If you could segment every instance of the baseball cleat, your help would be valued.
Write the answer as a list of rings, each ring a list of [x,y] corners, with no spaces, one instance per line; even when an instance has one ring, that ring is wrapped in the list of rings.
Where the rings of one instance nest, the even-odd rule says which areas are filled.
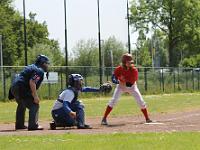
[[[28,128],[28,127],[24,125],[25,126],[18,127],[20,126],[16,126],[15,129],[18,130],[23,130]]]
[[[42,130],[43,130],[45,129],[41,126],[39,126],[35,128],[28,128],[28,132],[29,131]]]
[[[107,120],[106,118],[103,118],[101,122],[101,125],[108,125]]]
[[[150,119],[147,119],[146,122],[147,123],[151,123],[154,122]]]
[[[88,125],[84,124],[86,125],[77,126],[78,129],[92,129],[92,127]]]
[[[50,129],[52,130],[56,130],[56,124],[53,120],[50,124]]]

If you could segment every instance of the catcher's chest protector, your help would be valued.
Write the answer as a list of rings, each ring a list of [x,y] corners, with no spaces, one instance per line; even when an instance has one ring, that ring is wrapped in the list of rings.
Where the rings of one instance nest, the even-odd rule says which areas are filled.
[[[78,97],[78,91],[76,90],[72,87],[68,87],[67,89],[72,91],[74,93],[74,97],[71,103],[73,103],[77,101]]]

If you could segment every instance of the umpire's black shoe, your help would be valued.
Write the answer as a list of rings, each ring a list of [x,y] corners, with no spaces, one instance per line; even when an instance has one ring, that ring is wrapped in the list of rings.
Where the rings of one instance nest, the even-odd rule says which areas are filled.
[[[15,129],[18,130],[23,130],[28,128],[28,127],[24,125],[25,126],[15,126]]]
[[[42,130],[44,129],[44,128],[40,126],[33,128],[28,128],[28,132],[29,131]]]
[[[76,127],[79,129],[92,129],[92,127],[88,125],[84,124],[86,125],[81,125],[80,127],[80,125]]]

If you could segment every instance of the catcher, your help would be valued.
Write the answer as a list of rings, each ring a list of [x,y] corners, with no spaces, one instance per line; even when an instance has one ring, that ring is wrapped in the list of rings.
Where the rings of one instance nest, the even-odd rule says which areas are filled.
[[[112,82],[116,84],[118,84],[117,85],[112,98],[109,103],[105,111],[101,124],[104,125],[108,125],[107,121],[107,117],[112,110],[113,108],[119,100],[120,95],[125,92],[130,94],[135,97],[135,99],[138,105],[141,109],[142,113],[143,113],[147,123],[153,122],[152,121],[149,117],[146,104],[144,101],[138,88],[137,85],[136,81],[138,80],[138,71],[135,67],[134,68],[132,55],[127,53],[122,56],[122,65],[121,65],[116,68],[112,77]]]
[[[83,87],[83,77],[79,74],[71,74],[68,81],[69,87],[63,91],[62,91],[55,103],[52,109],[52,116],[54,121],[50,124],[50,129],[55,130],[57,126],[58,127],[68,127],[77,126],[78,129],[91,129],[92,127],[86,124],[85,123],[85,115],[84,106],[78,99],[79,93],[82,92],[109,92],[112,90],[112,86],[108,83],[103,84],[100,88]]]

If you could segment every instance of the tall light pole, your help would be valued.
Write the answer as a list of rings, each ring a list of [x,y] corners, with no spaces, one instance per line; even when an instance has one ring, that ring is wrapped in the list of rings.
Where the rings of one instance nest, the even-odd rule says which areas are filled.
[[[99,50],[99,67],[100,81],[100,85],[103,83],[102,78],[102,61],[101,46],[101,33],[100,18],[100,7],[99,0],[97,0],[98,14],[98,36]]]
[[[24,58],[25,60],[24,61],[26,67],[28,63],[27,56],[27,37],[26,24],[26,13],[25,4],[25,0],[23,0],[23,8],[24,22]]]
[[[129,1],[127,0],[127,20],[128,24],[127,22],[128,28],[128,53],[131,53],[131,48],[130,35],[130,21],[129,8]]]
[[[68,44],[67,40],[68,42],[67,33],[67,15],[66,4],[66,0],[64,0],[64,9],[65,23],[65,61],[66,71],[65,69],[66,73],[65,71],[66,81],[66,86],[67,88],[68,74],[68,67],[67,69],[68,65]]]

